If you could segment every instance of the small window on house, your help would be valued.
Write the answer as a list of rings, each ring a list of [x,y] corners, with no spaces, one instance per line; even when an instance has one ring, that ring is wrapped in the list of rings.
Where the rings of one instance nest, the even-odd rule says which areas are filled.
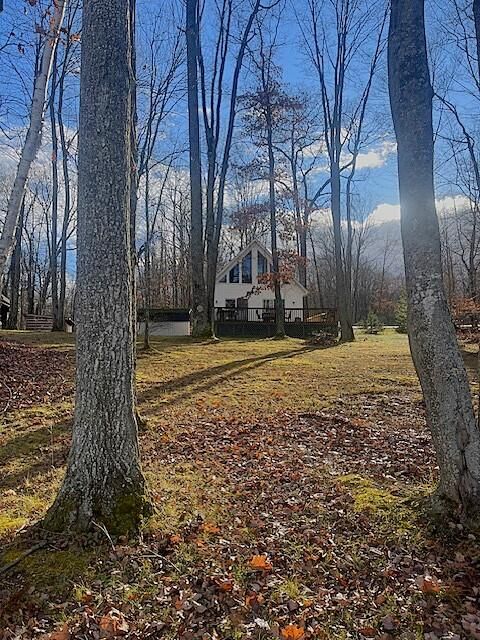
[[[218,281],[221,283],[225,283],[227,282],[227,278],[226,274]]]
[[[272,300],[263,300],[263,308],[266,310],[271,310],[275,309],[275,299],[270,299]]]
[[[268,271],[268,262],[265,256],[260,252],[258,252],[258,274],[261,275],[266,274]]]
[[[235,309],[236,307],[236,300],[234,299],[226,299],[225,302],[225,308],[230,309]]]
[[[242,262],[242,283],[252,283],[252,255],[250,251],[243,259]]]
[[[238,262],[231,270],[230,268],[229,277],[229,282],[232,283],[239,283],[240,281],[240,266]]]

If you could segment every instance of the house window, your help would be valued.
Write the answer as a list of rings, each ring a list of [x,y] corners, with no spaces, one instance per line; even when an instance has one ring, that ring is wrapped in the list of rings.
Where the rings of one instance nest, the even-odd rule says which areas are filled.
[[[274,310],[275,308],[275,299],[271,299],[269,300],[263,300],[263,306],[264,310]],[[283,307],[285,304],[285,302],[283,298],[282,299]]]
[[[239,283],[240,281],[240,265],[237,263],[231,270],[230,268],[229,277],[229,282],[232,283]]]
[[[227,278],[226,274],[218,281],[221,283],[225,283],[227,282]]]
[[[225,302],[225,308],[230,309],[235,309],[236,307],[236,300],[234,299],[226,299]]]
[[[262,253],[258,252],[258,274],[261,275],[266,274],[268,271],[268,262],[266,258]]]
[[[252,255],[250,251],[242,260],[242,283],[252,283]]]

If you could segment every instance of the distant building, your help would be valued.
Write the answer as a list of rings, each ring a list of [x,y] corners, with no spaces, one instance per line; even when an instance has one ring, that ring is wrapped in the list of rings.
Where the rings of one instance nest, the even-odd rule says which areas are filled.
[[[262,311],[270,311],[274,309],[275,296],[272,288],[262,283],[262,276],[272,272],[272,256],[269,250],[261,243],[255,240],[245,248],[218,273],[215,290],[215,307],[225,309],[254,309],[259,311],[258,319],[262,319]],[[293,277],[289,284],[281,284],[281,291],[284,307],[293,313],[298,309],[298,319],[302,318],[304,299],[309,291]]]

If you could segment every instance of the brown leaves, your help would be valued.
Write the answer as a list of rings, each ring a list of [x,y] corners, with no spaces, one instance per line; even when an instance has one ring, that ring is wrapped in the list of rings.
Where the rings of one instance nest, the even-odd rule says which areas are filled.
[[[70,396],[73,390],[73,352],[33,347],[0,339],[0,415],[8,410],[25,408],[38,404],[42,405],[53,400],[59,401],[66,396]]]
[[[366,626],[359,628],[358,631],[361,635],[367,638],[372,638],[376,637],[377,633],[377,629],[371,626]]]
[[[69,630],[68,625],[69,624],[65,623],[60,630],[57,631],[52,633],[48,636],[49,640],[70,640],[70,634]]]
[[[441,585],[439,580],[432,576],[426,575],[424,576],[419,576],[416,580],[417,585],[423,593],[430,594],[438,594],[441,590]]]
[[[249,563],[250,567],[256,570],[267,571],[272,570],[273,566],[269,561],[266,555],[254,555],[251,559]]]
[[[285,640],[301,640],[305,637],[304,629],[291,624],[281,630],[281,637]]]
[[[212,523],[206,522],[200,526],[200,530],[208,534],[219,534],[220,532],[220,528],[216,525]]]
[[[115,609],[111,609],[106,615],[102,616],[99,622],[100,638],[108,639],[126,635],[129,630],[129,626],[123,614],[119,611]]]

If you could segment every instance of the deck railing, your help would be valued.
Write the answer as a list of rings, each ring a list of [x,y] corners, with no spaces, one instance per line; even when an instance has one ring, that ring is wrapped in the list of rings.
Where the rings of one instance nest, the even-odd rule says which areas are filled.
[[[275,309],[269,308],[230,308],[222,307],[215,309],[215,319],[217,322],[248,323],[275,323]],[[335,308],[307,308],[303,309],[295,308],[284,308],[284,320],[286,324],[292,323],[297,324],[313,324],[331,326],[337,324],[337,312]]]

